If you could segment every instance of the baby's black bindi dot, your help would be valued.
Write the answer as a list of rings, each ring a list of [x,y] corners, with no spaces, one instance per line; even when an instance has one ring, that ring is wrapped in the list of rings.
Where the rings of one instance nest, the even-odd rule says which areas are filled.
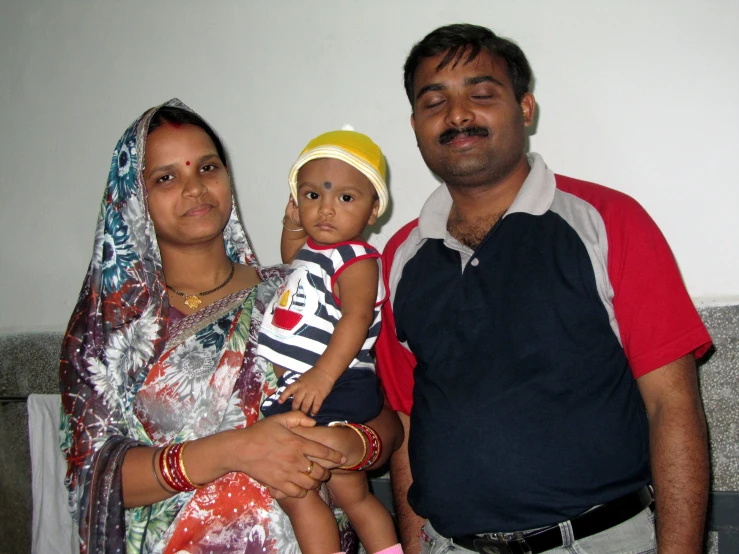
[[[330,190],[332,187],[332,183],[328,181],[325,181],[323,185],[326,190]]]

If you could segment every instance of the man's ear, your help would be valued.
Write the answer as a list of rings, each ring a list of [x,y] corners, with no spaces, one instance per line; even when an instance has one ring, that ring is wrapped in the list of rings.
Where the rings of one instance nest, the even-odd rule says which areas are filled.
[[[536,104],[535,99],[532,93],[526,92],[523,97],[520,104],[522,111],[524,119],[524,125],[527,127],[533,123],[535,111]]]
[[[415,133],[415,114],[413,111],[411,114],[410,120],[412,128],[414,131]]]

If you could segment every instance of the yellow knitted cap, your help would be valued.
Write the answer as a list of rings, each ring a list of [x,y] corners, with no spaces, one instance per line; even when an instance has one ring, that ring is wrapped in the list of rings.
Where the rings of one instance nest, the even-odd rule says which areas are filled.
[[[386,163],[381,150],[367,135],[351,130],[341,130],[324,133],[310,141],[292,167],[289,174],[289,185],[293,197],[297,202],[297,176],[301,167],[310,161],[323,158],[329,158],[338,159],[351,165],[364,174],[370,181],[376,190],[379,201],[378,216],[383,214],[386,209],[388,201],[388,194],[386,182]]]

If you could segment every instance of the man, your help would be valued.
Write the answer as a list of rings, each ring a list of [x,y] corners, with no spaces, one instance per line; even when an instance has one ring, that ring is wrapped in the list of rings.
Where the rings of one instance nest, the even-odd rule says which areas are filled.
[[[588,552],[648,552],[655,548],[653,486],[660,554],[700,552],[708,484],[706,429],[693,360],[707,351],[711,341],[685,289],[672,254],[656,225],[635,201],[619,192],[552,173],[538,154],[525,154],[526,130],[535,118],[530,66],[518,46],[477,25],[451,25],[433,31],[412,49],[405,64],[405,88],[412,106],[411,123],[425,164],[445,182],[428,199],[418,219],[405,226],[389,241],[383,257],[392,295],[384,310],[382,334],[377,344],[378,373],[406,428],[406,443],[392,458],[391,473],[405,552],[479,551],[489,553],[568,552],[573,543]]]

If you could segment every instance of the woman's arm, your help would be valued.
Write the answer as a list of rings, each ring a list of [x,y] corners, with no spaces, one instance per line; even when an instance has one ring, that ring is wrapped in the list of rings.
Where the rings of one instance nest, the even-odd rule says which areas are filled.
[[[285,496],[302,497],[311,489],[317,488],[323,480],[328,479],[328,469],[346,463],[347,458],[339,451],[293,432],[315,425],[315,421],[300,412],[293,411],[264,419],[245,429],[228,430],[206,437],[191,441],[183,452],[183,462],[190,480],[198,484],[207,484],[230,472],[242,472]],[[157,477],[164,483],[158,466],[152,467],[152,458],[157,450],[152,447],[136,447],[127,452],[122,467],[124,504],[127,508],[155,503],[173,495],[158,483]],[[313,460],[317,461],[310,473],[306,473]]]
[[[374,257],[353,262],[341,272],[336,281],[337,295],[340,299],[341,317],[338,321],[326,349],[312,368],[302,375],[298,381],[287,387],[278,400],[282,403],[292,396],[293,409],[313,414],[317,414],[325,398],[331,391],[336,381],[344,372],[363,346],[374,317],[374,311],[377,295],[379,276],[378,262]]]
[[[355,431],[346,427],[336,427],[318,426],[309,428],[303,427],[294,431],[302,436],[324,444],[332,449],[340,451],[346,456],[347,460],[343,465],[352,466],[360,462],[364,452],[363,442]],[[404,443],[404,430],[398,415],[389,405],[386,398],[385,403],[381,412],[376,418],[365,423],[375,431],[382,442],[382,454],[373,465],[372,469],[382,467],[390,458],[393,453]]]
[[[300,225],[300,220],[297,206],[294,200],[291,196],[285,210],[285,216],[283,220],[283,228],[281,238],[281,256],[283,263],[290,264],[299,250],[306,243],[308,236]]]

